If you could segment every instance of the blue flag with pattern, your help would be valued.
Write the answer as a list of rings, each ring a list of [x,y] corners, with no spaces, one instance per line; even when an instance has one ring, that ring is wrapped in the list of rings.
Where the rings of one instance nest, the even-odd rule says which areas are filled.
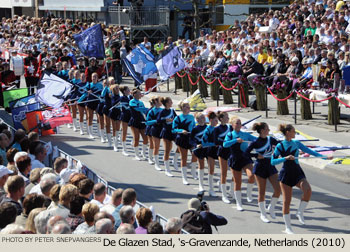
[[[104,47],[103,38],[102,28],[100,24],[96,24],[98,25],[93,26],[78,34],[74,35],[74,37],[75,41],[81,52],[84,56],[100,58],[105,58],[105,51]]]

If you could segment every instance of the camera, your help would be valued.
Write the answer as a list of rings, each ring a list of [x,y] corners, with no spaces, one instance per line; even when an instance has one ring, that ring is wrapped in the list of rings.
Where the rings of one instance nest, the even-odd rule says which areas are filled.
[[[209,210],[209,208],[207,202],[203,201],[201,203],[200,209],[201,211],[205,211]]]

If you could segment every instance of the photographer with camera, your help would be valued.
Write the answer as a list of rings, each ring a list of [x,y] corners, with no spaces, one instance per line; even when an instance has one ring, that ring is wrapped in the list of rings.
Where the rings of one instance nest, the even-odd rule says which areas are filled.
[[[225,225],[228,223],[225,217],[215,214],[211,212],[209,206],[205,201],[201,201],[203,195],[198,195],[200,199],[196,198],[190,199],[188,203],[188,210],[181,215],[181,217],[183,224],[183,229],[192,234],[212,234],[212,230],[211,226],[214,226],[217,231],[217,226]]]

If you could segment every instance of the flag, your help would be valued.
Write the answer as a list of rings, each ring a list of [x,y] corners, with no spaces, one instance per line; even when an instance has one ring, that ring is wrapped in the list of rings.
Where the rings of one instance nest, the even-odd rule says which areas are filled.
[[[126,57],[124,60],[124,63],[130,74],[138,84],[139,85],[146,81],[149,78],[156,73],[157,73],[157,68],[154,61],[154,57],[148,49],[146,49],[143,45],[139,45],[131,51]]]
[[[73,36],[77,45],[84,56],[100,58],[105,58],[105,52],[103,38],[102,28],[100,24],[98,24],[94,26],[89,28],[82,32]]]
[[[3,94],[4,104],[4,108],[10,107],[9,106],[9,102],[12,101],[19,99],[23,97],[28,96],[28,89],[26,88],[19,88],[21,89],[16,89],[4,91]]]
[[[44,73],[38,84],[37,92],[35,97],[37,102],[41,102],[48,106],[50,106],[54,108],[60,108],[64,100],[69,94],[73,85],[53,74],[50,74],[46,72],[44,72]]]
[[[42,136],[54,134],[53,129],[63,124],[72,123],[72,118],[69,110],[67,106],[63,107],[57,108],[50,108],[43,110],[38,110],[26,113],[27,118],[28,132],[33,131],[40,132]]]
[[[26,113],[40,109],[40,103],[36,102],[31,104],[26,104],[22,106],[19,106],[13,107],[11,111],[12,115],[13,123],[14,127],[16,130],[20,129],[24,129],[26,128],[22,125],[22,121],[26,118]]]
[[[26,96],[19,99],[14,100],[9,102],[9,107],[11,111],[15,107],[19,107],[27,105],[27,104],[31,104],[36,103],[35,96],[35,94],[31,94],[33,95]]]
[[[166,80],[176,73],[184,68],[185,68],[186,64],[178,47],[174,46],[176,47],[171,47],[169,48],[161,54],[161,57],[157,60],[156,64],[159,74],[161,80]]]

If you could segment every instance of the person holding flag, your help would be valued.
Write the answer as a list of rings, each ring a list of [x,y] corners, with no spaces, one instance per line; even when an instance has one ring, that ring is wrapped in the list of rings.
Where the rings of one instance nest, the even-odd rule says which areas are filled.
[[[29,95],[34,93],[34,87],[36,87],[38,82],[38,63],[37,59],[33,56],[33,52],[30,50],[27,51],[28,55],[25,59],[24,57],[24,65],[25,73],[24,75],[26,83],[27,89],[28,87]]]
[[[107,61],[103,61],[102,67],[101,65],[100,68],[97,64],[97,61],[95,57],[91,57],[90,59],[89,57],[89,65],[85,70],[85,74],[88,82],[91,82],[92,80],[92,74],[95,73],[98,75],[98,79],[102,78],[102,76],[105,71],[105,62]]]

